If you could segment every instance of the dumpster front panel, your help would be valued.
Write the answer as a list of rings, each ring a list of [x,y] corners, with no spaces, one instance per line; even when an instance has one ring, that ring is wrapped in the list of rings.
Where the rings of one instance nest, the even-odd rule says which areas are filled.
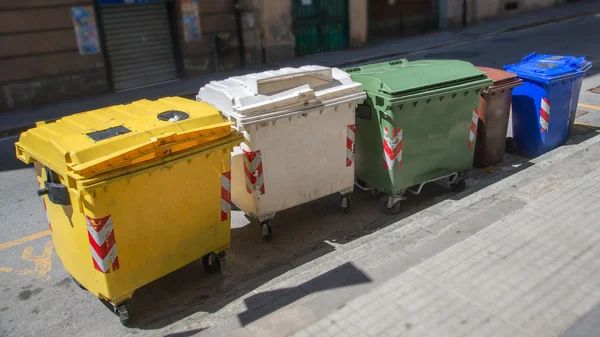
[[[480,105],[477,112],[479,118],[476,149],[475,147],[474,167],[485,167],[502,162],[504,158],[506,136],[508,127],[510,109],[512,102],[512,89],[501,90],[491,93],[487,92],[482,95],[480,101]]]
[[[230,237],[230,211],[227,181],[230,177],[230,155],[233,145],[216,147],[213,151],[204,151],[164,164],[121,176],[86,187],[81,194],[81,209],[78,205],[79,196],[71,192],[72,206],[48,205],[48,214],[53,227],[53,237],[57,252],[68,272],[88,290],[100,298],[104,298],[116,304],[129,298],[134,290],[212,252],[218,253],[228,248]]]
[[[235,204],[246,213],[260,220],[269,219],[277,212],[338,192],[346,193],[352,190],[354,182],[354,158],[348,154],[353,151],[354,147],[348,148],[348,139],[352,139],[355,122],[354,113],[355,102],[351,102],[308,112],[302,115],[280,119],[273,122],[250,125],[243,128],[247,141],[240,148],[236,148],[232,157],[232,172],[233,176],[232,199]]]
[[[548,84],[543,84],[536,81],[525,79],[522,85],[513,90],[513,134],[518,145],[519,153],[527,157],[536,157],[560,146],[565,144],[567,140],[569,124],[569,113],[571,109],[571,94],[575,78],[567,78]]]
[[[477,109],[477,113],[479,120],[477,132],[477,144],[475,149],[474,162],[474,167],[485,167],[502,162],[504,158],[506,139],[512,100],[512,89],[517,86],[521,85],[522,80],[518,78],[516,74],[511,73],[498,69],[483,67],[475,67],[486,73],[487,77],[493,80],[493,84],[486,90],[481,95],[479,108]]]
[[[456,172],[465,172],[472,167],[473,153],[476,142],[476,131],[477,119],[474,111],[478,106],[481,87],[454,93],[450,92],[439,97],[431,97],[416,101],[400,102],[396,100],[383,100],[380,95],[369,93],[365,104],[372,109],[371,120],[357,118],[356,135],[356,177],[379,190],[394,195],[402,194],[406,188],[416,185],[438,177]],[[377,106],[378,101],[383,103]]]

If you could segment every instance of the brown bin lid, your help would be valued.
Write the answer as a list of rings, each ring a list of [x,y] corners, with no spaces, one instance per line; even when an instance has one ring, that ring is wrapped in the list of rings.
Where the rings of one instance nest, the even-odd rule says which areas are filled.
[[[485,73],[488,77],[493,80],[493,84],[489,87],[488,91],[493,91],[500,88],[506,89],[515,87],[521,84],[522,80],[518,78],[516,74],[508,72],[499,69],[484,67],[477,67],[476,68],[481,71]]]

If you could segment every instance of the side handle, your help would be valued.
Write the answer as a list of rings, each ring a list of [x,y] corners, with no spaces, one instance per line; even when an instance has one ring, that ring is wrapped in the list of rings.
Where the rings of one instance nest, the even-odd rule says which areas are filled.
[[[47,195],[49,199],[52,203],[61,205],[66,206],[70,205],[70,201],[69,194],[67,186],[60,183],[58,178],[56,174],[52,171],[46,167],[45,169],[46,173],[47,180],[44,184],[44,188],[42,188],[37,191],[37,195],[40,196]]]

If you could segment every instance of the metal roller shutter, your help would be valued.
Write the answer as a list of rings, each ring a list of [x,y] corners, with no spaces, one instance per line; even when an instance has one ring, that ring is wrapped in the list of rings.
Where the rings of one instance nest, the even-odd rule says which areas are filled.
[[[114,90],[120,90],[158,83],[176,79],[177,73],[167,3],[154,3],[152,4],[144,4],[109,6],[101,6],[101,17],[107,54],[110,66]]]

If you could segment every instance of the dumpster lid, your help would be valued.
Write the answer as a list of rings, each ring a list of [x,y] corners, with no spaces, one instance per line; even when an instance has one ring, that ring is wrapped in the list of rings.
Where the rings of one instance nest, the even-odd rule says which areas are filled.
[[[212,81],[200,89],[197,98],[207,102],[221,110],[226,115],[232,115],[240,118],[265,114],[271,112],[296,110],[307,107],[320,105],[325,101],[360,92],[360,84],[353,82],[346,73],[338,69],[319,66],[305,66],[298,68],[287,68],[233,77],[220,81]]]
[[[27,163],[39,161],[58,170],[62,170],[80,177],[87,177],[150,160],[164,157],[176,152],[205,144],[232,135],[231,123],[223,119],[218,110],[205,103],[177,97],[169,97],[154,101],[142,100],[127,104],[109,107],[77,114],[48,122],[39,122],[37,126],[21,134],[19,141],[16,145],[18,158]]]
[[[566,56],[549,54],[540,55],[534,52],[524,57],[520,63],[503,66],[505,70],[515,73],[520,77],[534,80],[546,83],[555,80],[571,76],[583,76],[586,71],[591,68],[592,64],[583,57]]]
[[[391,95],[403,95],[432,90],[447,87],[479,80],[486,79],[485,74],[475,68],[471,63],[455,60],[423,60],[410,62],[405,59],[395,61],[379,63],[345,69],[351,75],[352,79],[362,84],[363,89],[373,92],[380,92]]]
[[[518,78],[516,74],[493,68],[483,67],[476,66],[477,69],[485,73],[494,83],[489,87],[488,91],[493,91],[497,89],[506,89],[515,87],[521,84],[522,80]]]

